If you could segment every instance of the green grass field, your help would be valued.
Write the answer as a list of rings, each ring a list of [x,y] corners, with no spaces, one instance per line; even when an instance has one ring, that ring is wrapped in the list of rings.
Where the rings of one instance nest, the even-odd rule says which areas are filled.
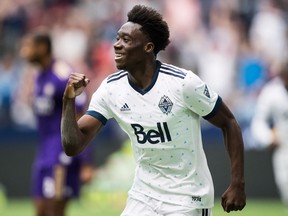
[[[288,211],[286,208],[286,212],[279,200],[264,200],[248,199],[246,209],[240,212],[233,212],[228,214],[223,211],[218,200],[215,204],[215,208],[213,210],[213,216],[268,216],[283,216],[288,215]],[[69,207],[67,216],[119,216],[121,212],[122,204],[115,203],[114,206],[104,202],[89,207],[84,205],[77,201],[73,201]],[[23,200],[9,200],[5,206],[0,210],[0,216],[33,216],[33,207],[31,201],[25,199]]]

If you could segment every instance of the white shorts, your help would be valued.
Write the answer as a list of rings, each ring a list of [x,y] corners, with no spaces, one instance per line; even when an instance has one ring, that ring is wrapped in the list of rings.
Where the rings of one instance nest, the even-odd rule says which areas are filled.
[[[122,216],[136,216],[134,215],[141,216],[212,216],[212,209],[192,209],[187,207],[169,203],[163,202],[147,196],[142,194],[140,198],[131,197],[129,196],[127,200],[126,206],[124,210],[121,215]]]

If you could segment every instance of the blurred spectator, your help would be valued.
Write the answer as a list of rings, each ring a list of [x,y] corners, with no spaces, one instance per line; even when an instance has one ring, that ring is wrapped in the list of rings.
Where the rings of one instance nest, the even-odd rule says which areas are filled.
[[[211,86],[215,91],[219,93],[224,100],[231,105],[232,96],[235,90],[235,65],[236,61],[237,41],[235,30],[232,23],[230,18],[233,8],[228,4],[224,4],[228,1],[216,1],[212,6],[210,13],[210,24],[201,48],[198,59],[199,76]]]
[[[269,66],[270,75],[273,76],[279,71],[280,67],[287,58],[287,24],[285,23],[285,19],[284,12],[281,7],[280,0],[266,0],[261,2],[259,6],[259,10],[256,14],[253,20],[251,28],[251,41],[256,50],[263,59]]]
[[[7,0],[2,0],[0,3],[0,35],[1,33],[0,42],[0,56],[5,56],[6,52],[14,54],[17,52],[17,43],[19,46],[19,42],[26,30],[27,18],[26,12],[24,7],[20,2],[22,1],[20,0],[11,1]]]
[[[233,21],[238,37],[238,48],[236,64],[236,90],[234,96],[233,103],[235,112],[242,127],[243,137],[245,141],[245,145],[246,149],[255,148],[255,143],[251,135],[250,127],[251,119],[254,114],[255,106],[255,101],[257,97],[259,92],[268,79],[268,70],[267,66],[265,62],[259,55],[251,44],[249,36],[250,29],[251,23],[251,17],[247,14],[240,12],[236,12],[232,14],[231,18]]]
[[[88,49],[89,35],[89,23],[85,18],[85,14],[81,11],[80,11],[75,8],[67,10],[63,10],[64,14],[63,19],[53,25],[52,31],[53,45],[55,47],[54,52],[54,56],[63,60],[71,64],[75,67],[77,71],[83,71],[85,57]]]
[[[11,125],[11,118],[10,113],[12,101],[19,81],[19,73],[21,65],[16,60],[12,54],[6,53],[4,57],[1,59],[0,64],[0,118],[1,126],[6,125],[6,127],[9,122]]]
[[[20,77],[19,82],[17,86],[16,92],[12,102],[11,112],[11,116],[15,126],[19,127],[19,128],[31,130],[31,129],[35,130],[36,128],[36,120],[33,111],[34,84],[36,75],[36,69],[30,65],[26,64],[21,66],[23,67],[22,68]],[[18,111],[21,110],[21,112]]]

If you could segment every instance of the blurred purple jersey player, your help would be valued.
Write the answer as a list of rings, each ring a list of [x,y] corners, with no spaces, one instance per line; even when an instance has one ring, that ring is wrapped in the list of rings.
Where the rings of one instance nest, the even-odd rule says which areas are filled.
[[[62,103],[62,95],[66,85],[67,79],[67,75],[69,75],[71,70],[67,65],[61,62],[53,61],[48,67],[40,72],[36,80],[35,89],[34,110],[37,118],[39,138],[40,142],[37,151],[34,167],[35,172],[33,176],[35,180],[33,185],[34,189],[34,195],[37,196],[50,198],[55,195],[55,191],[50,187],[51,183],[52,172],[51,168],[53,166],[58,175],[65,175],[65,170],[60,171],[60,167],[57,165],[62,165],[68,169],[67,175],[69,176],[68,180],[72,180],[74,175],[79,176],[78,171],[83,159],[87,161],[87,152],[79,157],[72,158],[66,156],[61,145],[60,131],[60,127]],[[73,181],[75,182],[68,182],[67,188],[62,192],[62,196],[68,197],[78,195],[79,179]],[[81,112],[81,103],[78,103],[77,109]]]
[[[79,196],[81,180],[86,181],[90,179],[92,175],[92,169],[90,165],[92,162],[89,156],[89,150],[76,157],[68,157],[62,150],[60,128],[62,108],[62,98],[69,76],[73,72],[72,68],[65,63],[60,61],[54,60],[51,54],[52,50],[51,41],[49,35],[43,32],[38,32],[27,36],[23,43],[21,54],[30,62],[41,67],[35,81],[34,100],[34,109],[37,120],[37,125],[39,137],[39,144],[33,168],[32,184],[37,216],[64,216],[67,203],[70,198]],[[81,98],[76,102],[79,115],[85,103],[85,98]],[[85,171],[82,174],[81,169]]]

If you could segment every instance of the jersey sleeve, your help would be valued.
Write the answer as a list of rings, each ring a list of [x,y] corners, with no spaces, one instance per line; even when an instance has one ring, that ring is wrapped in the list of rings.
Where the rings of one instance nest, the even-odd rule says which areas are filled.
[[[192,72],[188,71],[186,76],[184,80],[183,89],[183,93],[184,101],[187,107],[194,112],[199,115],[206,119],[208,119],[214,116],[217,112],[222,102],[222,101],[221,97],[196,75]]]
[[[107,103],[108,97],[107,92],[107,80],[105,79],[101,84],[97,90],[93,94],[87,111],[86,114],[90,115],[102,122],[103,125],[105,125],[108,119],[112,118],[111,117]]]

